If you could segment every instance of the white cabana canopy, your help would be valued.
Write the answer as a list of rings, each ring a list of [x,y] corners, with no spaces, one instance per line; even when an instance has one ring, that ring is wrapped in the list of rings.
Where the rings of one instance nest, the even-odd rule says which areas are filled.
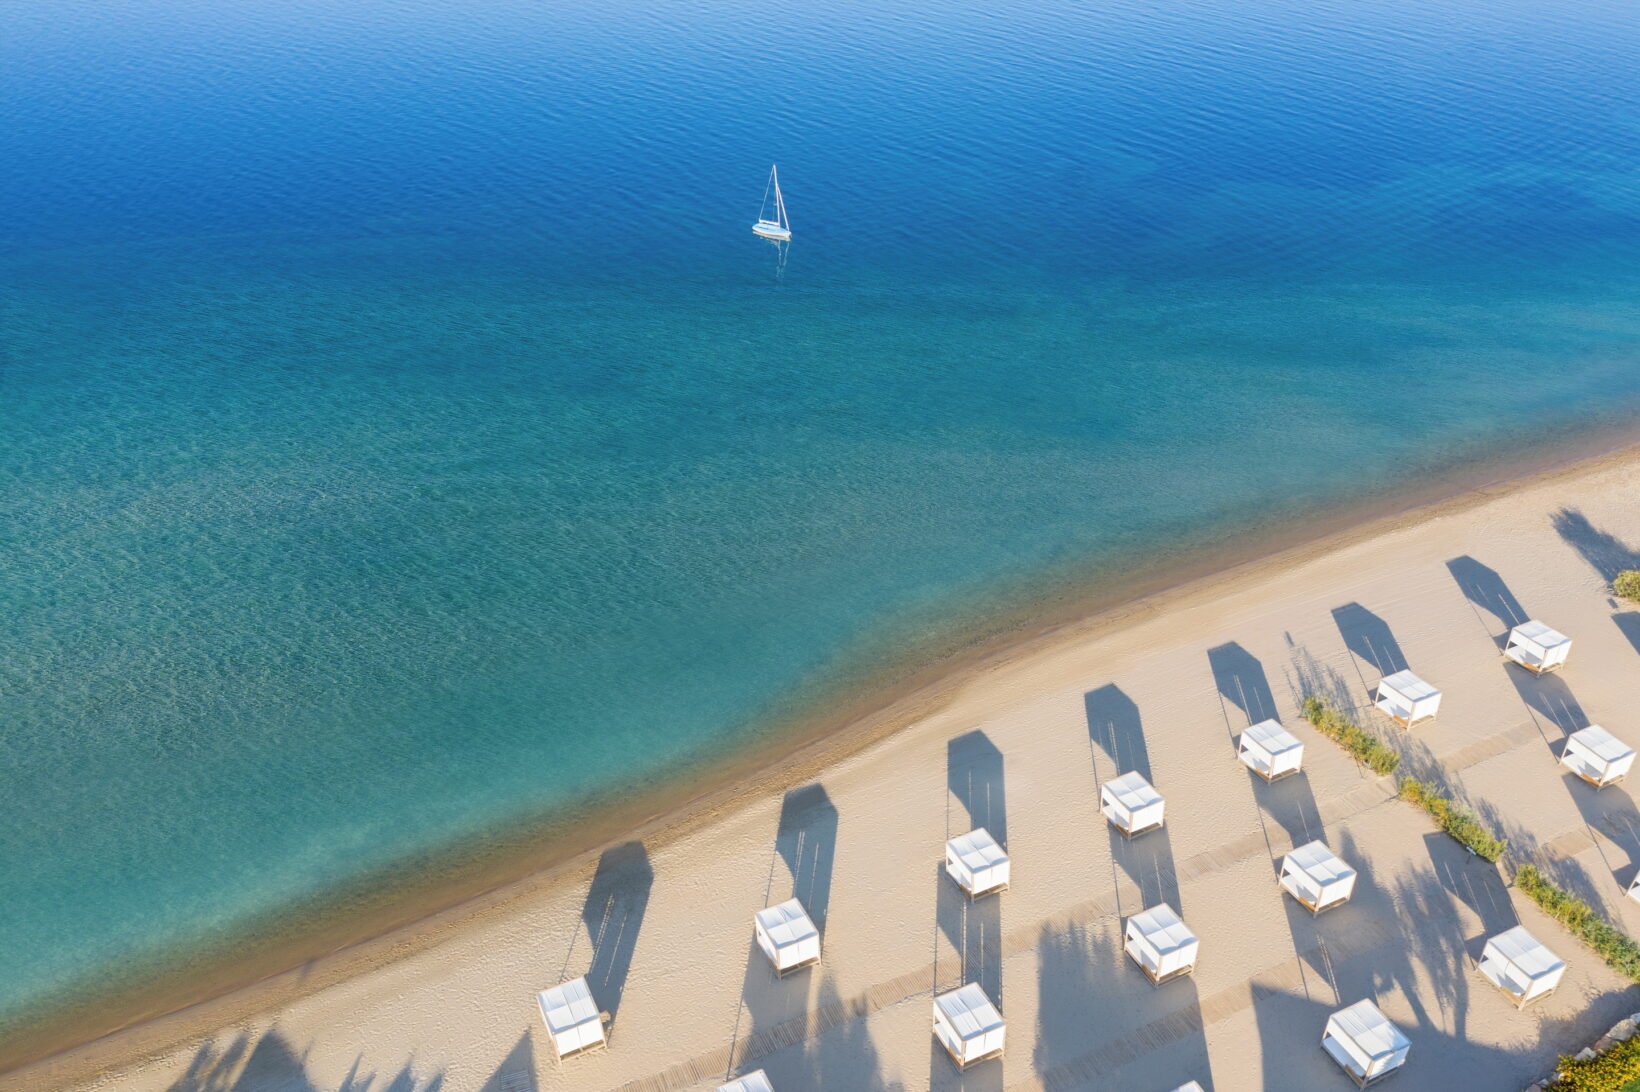
[[[934,1034],[960,1068],[1000,1055],[1004,1049],[1005,1025],[1001,1014],[978,984],[972,983],[936,996],[933,1001]]]
[[[1510,632],[1504,652],[1507,657],[1525,668],[1540,673],[1554,670],[1565,663],[1571,647],[1571,639],[1539,621],[1533,620],[1514,627]]]
[[[1621,780],[1633,764],[1636,752],[1598,725],[1592,725],[1572,734],[1567,738],[1560,761],[1585,781],[1602,788]]]
[[[1375,703],[1377,707],[1405,727],[1433,718],[1437,713],[1441,698],[1441,692],[1409,671],[1401,671],[1385,677],[1379,681]]]
[[[946,870],[971,898],[1006,888],[1010,878],[1010,862],[1006,853],[986,829],[980,828],[946,842]]]
[[[1558,986],[1567,966],[1521,925],[1488,939],[1478,966],[1480,973],[1506,994],[1520,1007],[1550,994]]]
[[[1283,858],[1279,881],[1285,890],[1314,913],[1345,903],[1353,894],[1357,873],[1318,840],[1295,848]]]
[[[766,1075],[765,1071],[760,1069],[729,1082],[718,1087],[717,1092],[773,1092],[773,1087]]]
[[[1242,734],[1239,743],[1239,759],[1268,782],[1300,771],[1304,744],[1285,730],[1276,720],[1270,719],[1248,727]]]
[[[795,899],[758,911],[754,916],[754,926],[757,942],[779,974],[819,962],[821,955],[821,945],[819,932],[799,901]]]
[[[1124,948],[1131,959],[1157,984],[1190,973],[1194,968],[1199,950],[1199,940],[1171,907],[1164,903],[1150,908],[1128,918],[1125,927]]]
[[[1640,874],[1637,874],[1627,890],[1627,897],[1635,901],[1640,902]]]
[[[1192,1080],[1172,1091],[1175,1092],[1204,1092],[1199,1082]]]
[[[1102,814],[1128,837],[1160,827],[1164,820],[1164,799],[1136,770],[1106,783],[1101,788]]]
[[[1346,1072],[1361,1086],[1388,1074],[1405,1063],[1410,1044],[1404,1034],[1388,1020],[1371,1000],[1365,999],[1333,1014],[1328,1020],[1322,1041],[1323,1047]]]
[[[592,996],[587,980],[583,976],[538,993],[538,1002],[555,1054],[561,1059],[584,1050],[603,1045],[606,1041],[601,1014]]]

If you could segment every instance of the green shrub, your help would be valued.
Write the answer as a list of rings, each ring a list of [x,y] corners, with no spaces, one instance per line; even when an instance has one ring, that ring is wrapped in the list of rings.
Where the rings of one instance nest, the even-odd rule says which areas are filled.
[[[1516,873],[1514,885],[1550,915],[1564,924],[1615,969],[1635,982],[1640,982],[1640,944],[1605,920],[1583,900],[1557,886],[1532,865],[1524,863]],[[1568,1085],[1570,1089],[1604,1087],[1593,1085]],[[1640,1076],[1640,1069],[1636,1069],[1630,1076]]]
[[[1473,813],[1441,794],[1438,786],[1411,778],[1404,778],[1399,781],[1398,791],[1401,798],[1415,804],[1430,814],[1444,831],[1487,861],[1496,862],[1507,848],[1507,842],[1494,836]]]
[[[1634,601],[1640,602],[1640,570],[1626,570],[1619,573],[1613,581],[1613,590],[1619,596]]]
[[[1322,698],[1308,695],[1302,703],[1301,712],[1321,733],[1332,739],[1366,766],[1382,776],[1392,773],[1399,763],[1401,757],[1380,740],[1357,725],[1351,717]]]
[[[1587,1061],[1579,1061],[1570,1056],[1562,1056],[1558,1065],[1557,1080],[1546,1087],[1559,1092],[1625,1092],[1633,1082],[1640,1079],[1640,1035],[1615,1045],[1605,1053]]]

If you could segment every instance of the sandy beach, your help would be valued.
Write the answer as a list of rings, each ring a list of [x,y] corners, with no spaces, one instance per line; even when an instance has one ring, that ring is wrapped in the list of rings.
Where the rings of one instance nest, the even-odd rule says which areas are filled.
[[[902,727],[818,769],[790,765],[730,803],[678,826],[618,841],[579,867],[534,877],[374,942],[0,1077],[3,1089],[478,1092],[566,1089],[712,1089],[728,1076],[763,1067],[779,1089],[1171,1089],[1193,1078],[1211,1090],[1348,1088],[1317,1045],[1327,1013],[1369,996],[1413,1041],[1403,1088],[1519,1089],[1640,1005],[1640,992],[1458,846],[1297,716],[1298,701],[1316,691],[1346,703],[1403,752],[1403,770],[1442,778],[1533,859],[1634,933],[1640,910],[1622,896],[1640,861],[1640,818],[1624,785],[1596,792],[1556,766],[1560,740],[1592,722],[1635,741],[1633,688],[1640,675],[1640,610],[1611,600],[1606,582],[1640,552],[1640,456],[1631,451],[1472,494],[1189,583],[987,659],[883,716]],[[1006,1056],[959,1074],[928,1035],[930,994],[970,980],[983,984],[1008,1020]],[[1520,1013],[1471,969],[1485,937],[1522,923],[1571,964],[1556,995]],[[1195,975],[1154,988],[1121,952],[1122,918],[1166,900],[1202,940]],[[536,991],[584,972],[611,1021],[609,1050],[555,1062],[533,1000]],[[1283,895],[1274,877],[1282,853],[1320,837],[1362,873],[1349,905],[1314,918]],[[796,893],[824,931],[821,966],[778,980],[751,941],[752,912]],[[1006,845],[1014,863],[1008,892],[969,904],[938,866],[944,840],[983,825]],[[1167,798],[1167,826],[1128,843],[1099,814],[1098,784],[1136,768]],[[1379,676],[1408,666],[1445,693],[1440,718],[1406,733],[1366,705]],[[1236,761],[1236,736],[1274,716],[1306,744],[1303,774],[1266,785]],[[1498,650],[1512,623],[1538,617],[1575,639],[1569,667],[1541,680],[1505,663]]]

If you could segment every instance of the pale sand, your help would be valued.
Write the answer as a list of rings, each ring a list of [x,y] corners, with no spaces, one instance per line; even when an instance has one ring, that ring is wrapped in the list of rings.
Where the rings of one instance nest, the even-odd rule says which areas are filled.
[[[1398,1088],[1517,1089],[1640,1005],[1640,993],[1519,896],[1296,716],[1302,688],[1322,685],[1356,702],[1397,657],[1446,693],[1440,719],[1405,734],[1365,709],[1361,716],[1405,747],[1407,769],[1434,769],[1632,933],[1640,930],[1640,907],[1622,897],[1640,859],[1640,821],[1624,786],[1598,793],[1561,773],[1553,756],[1564,729],[1594,722],[1639,743],[1640,611],[1615,607],[1599,570],[1640,551],[1640,458],[1630,453],[1437,508],[1197,583],[979,665],[913,724],[822,770],[817,788],[779,784],[641,848],[614,849],[602,867],[536,880],[353,954],[340,981],[322,965],[140,1027],[0,1079],[3,1088],[516,1092],[533,1089],[714,1088],[728,1072],[766,1067],[778,1089],[1112,1088],[1165,1091],[1193,1078],[1215,1090],[1350,1088],[1317,1046],[1327,1012],[1370,995],[1413,1041]],[[1006,1056],[959,1076],[929,1038],[929,992],[970,978],[997,994],[1010,1029]],[[1518,1013],[1467,966],[1484,937],[1519,921],[1571,963],[1558,994]],[[590,969],[606,1009],[618,998],[610,1050],[555,1063],[533,1002],[534,991]],[[1203,942],[1195,976],[1154,989],[1120,952],[1120,917],[1166,897]],[[751,943],[751,913],[795,890],[824,915],[824,965],[777,981]],[[1289,846],[1320,836],[1363,873],[1354,902],[1313,920],[1276,887],[1273,865]],[[937,867],[944,839],[982,823],[1004,838],[1014,861],[1011,890],[969,906]],[[1571,665],[1540,683],[1500,659],[1499,584],[1529,611],[1575,638]],[[1169,803],[1166,828],[1125,844],[1098,813],[1098,782],[1131,767],[1146,769]],[[1235,761],[1234,735],[1250,721],[1276,715],[1306,744],[1305,775],[1265,786]],[[1565,507],[1587,520],[1560,529],[1554,515]]]

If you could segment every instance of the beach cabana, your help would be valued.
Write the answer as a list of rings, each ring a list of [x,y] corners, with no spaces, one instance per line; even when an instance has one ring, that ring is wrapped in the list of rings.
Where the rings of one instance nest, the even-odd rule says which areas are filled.
[[[1393,1072],[1404,1064],[1411,1044],[1404,1034],[1388,1020],[1371,1000],[1364,999],[1330,1016],[1322,1040],[1322,1047],[1360,1087]]]
[[[1164,799],[1136,770],[1106,783],[1101,788],[1101,811],[1110,822],[1130,838],[1136,835],[1161,827],[1164,820]]]
[[[1251,726],[1242,733],[1239,742],[1239,757],[1241,761],[1267,781],[1273,781],[1300,771],[1304,745],[1283,728],[1276,720],[1270,719]]]
[[[606,1044],[602,1015],[592,997],[587,979],[583,976],[538,993],[538,1003],[556,1056],[560,1059]]]
[[[1379,681],[1374,704],[1383,712],[1405,728],[1436,717],[1441,698],[1441,692],[1409,671],[1401,671],[1385,677]]]
[[[1539,621],[1532,620],[1515,627],[1510,632],[1504,653],[1512,661],[1536,673],[1546,673],[1564,665],[1572,643],[1569,638]]]
[[[779,975],[818,963],[821,957],[821,942],[819,932],[799,901],[794,898],[759,911],[753,916],[756,941]]]
[[[933,1003],[933,1034],[960,1069],[1002,1055],[1004,1046],[1005,1024],[1000,1013],[979,985],[972,983],[934,997]]]
[[[1204,1092],[1199,1082],[1193,1080],[1179,1087],[1172,1092]]]
[[[1565,742],[1560,762],[1581,778],[1601,789],[1623,779],[1634,762],[1635,751],[1598,725],[1592,725],[1570,735]]]
[[[1199,940],[1170,906],[1164,903],[1145,910],[1128,918],[1125,924],[1124,948],[1128,955],[1156,985],[1193,972],[1199,949]]]
[[[1551,994],[1558,985],[1567,966],[1521,925],[1488,939],[1477,968],[1484,977],[1508,996],[1518,1008]]]
[[[1010,862],[1006,853],[986,829],[980,828],[946,842],[945,869],[970,898],[1004,890],[1008,885],[1010,877]]]
[[[760,1069],[729,1082],[718,1087],[717,1092],[773,1092],[773,1087],[764,1070]]]
[[[1350,900],[1358,874],[1319,840],[1295,848],[1283,857],[1279,878],[1280,885],[1299,902],[1316,914]]]

